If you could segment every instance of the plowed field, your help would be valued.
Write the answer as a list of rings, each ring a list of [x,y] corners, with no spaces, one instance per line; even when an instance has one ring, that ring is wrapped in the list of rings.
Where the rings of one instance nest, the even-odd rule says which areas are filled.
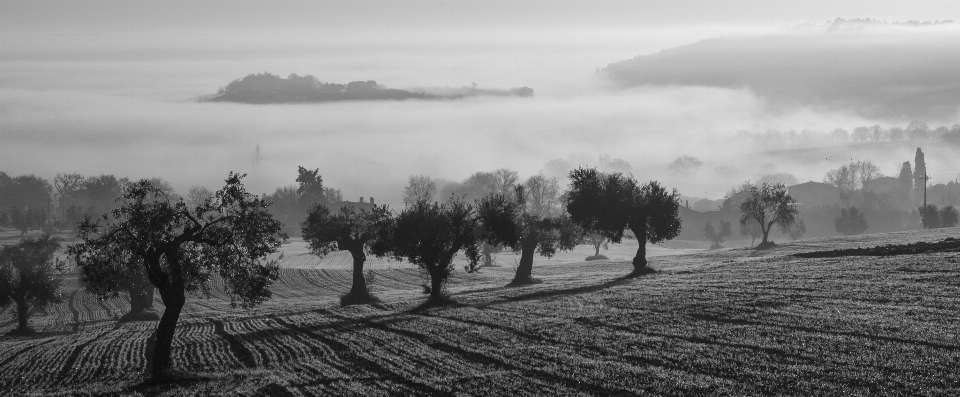
[[[174,343],[174,364],[182,378],[160,383],[146,380],[145,346],[156,323],[117,323],[116,318],[126,311],[126,299],[99,300],[80,289],[75,276],[66,276],[64,302],[30,319],[38,334],[30,337],[5,336],[15,325],[9,307],[0,316],[0,395],[261,395],[266,396],[365,395],[957,395],[960,385],[960,251],[887,256],[841,256],[826,258],[798,258],[794,253],[855,248],[922,241],[933,242],[960,235],[960,228],[802,241],[760,253],[744,248],[709,251],[688,250],[686,255],[653,257],[651,264],[658,272],[632,279],[621,278],[632,269],[627,261],[538,261],[533,272],[543,283],[525,287],[506,288],[514,270],[511,265],[485,269],[479,275],[456,271],[447,289],[457,303],[448,307],[421,309],[420,271],[401,264],[371,266],[377,277],[372,289],[384,302],[373,306],[338,307],[336,298],[350,287],[349,264],[284,268],[271,301],[250,311],[231,309],[227,298],[216,288],[212,297],[188,300]]]

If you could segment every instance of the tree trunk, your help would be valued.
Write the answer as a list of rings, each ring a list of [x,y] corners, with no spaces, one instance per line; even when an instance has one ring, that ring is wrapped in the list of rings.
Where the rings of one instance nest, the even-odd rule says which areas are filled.
[[[600,247],[602,244],[602,242],[600,243],[593,244],[595,245],[595,255],[593,256],[599,256],[599,253]]]
[[[534,283],[532,276],[532,270],[534,254],[536,249],[536,239],[532,238],[526,238],[521,244],[521,256],[515,277],[511,283],[513,285],[521,285]]]
[[[143,310],[152,310],[153,308],[154,299],[155,291],[155,287],[148,281],[145,285],[144,290],[144,294],[143,292],[141,306]]]
[[[430,299],[436,302],[440,302],[442,299],[442,295],[443,275],[439,272],[431,272],[431,292]]]
[[[645,246],[647,241],[646,224],[645,220],[639,222],[631,228],[635,235],[639,244],[638,250],[632,262],[634,267],[633,274],[638,274],[646,268],[647,262],[645,258]]]
[[[143,305],[144,299],[142,295],[146,292],[135,283],[131,283],[130,287],[128,288],[128,292],[130,299],[130,309],[129,313],[141,313],[144,309]]]
[[[353,260],[353,283],[349,295],[355,298],[365,298],[369,297],[369,292],[363,272],[363,268],[366,258],[361,247],[359,250],[350,250]]]
[[[28,329],[28,321],[29,305],[24,301],[16,301],[18,322],[19,329],[24,330]]]
[[[185,303],[185,296],[184,289],[182,287],[170,287],[160,291],[161,298],[165,306],[165,309],[156,330],[156,339],[153,358],[153,364],[152,373],[156,378],[163,375],[171,368],[171,348],[179,316]]]

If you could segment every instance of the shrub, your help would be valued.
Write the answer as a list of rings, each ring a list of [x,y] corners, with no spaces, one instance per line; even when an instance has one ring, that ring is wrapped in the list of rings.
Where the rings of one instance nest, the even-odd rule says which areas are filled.
[[[855,207],[841,209],[840,215],[834,220],[835,226],[835,230],[840,233],[847,236],[860,234],[867,230],[868,225],[863,213],[862,213]]]

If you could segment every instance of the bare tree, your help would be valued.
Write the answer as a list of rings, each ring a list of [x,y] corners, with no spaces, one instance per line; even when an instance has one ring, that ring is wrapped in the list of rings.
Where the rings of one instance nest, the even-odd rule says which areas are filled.
[[[432,202],[437,189],[436,182],[428,176],[424,175],[414,175],[409,178],[408,184],[404,189],[403,201],[407,207],[421,201]]]

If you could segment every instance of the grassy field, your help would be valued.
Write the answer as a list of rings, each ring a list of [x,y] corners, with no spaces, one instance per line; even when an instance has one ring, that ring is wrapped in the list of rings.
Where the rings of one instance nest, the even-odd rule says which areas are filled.
[[[374,266],[374,291],[384,302],[374,306],[338,307],[337,297],[349,289],[350,276],[344,265],[325,264],[308,257],[301,241],[286,245],[285,265],[271,301],[250,311],[233,310],[223,293],[188,301],[174,344],[174,365],[184,376],[161,384],[146,380],[144,349],[155,323],[116,323],[127,307],[124,299],[99,300],[79,289],[75,276],[65,279],[65,302],[30,319],[38,334],[31,337],[0,337],[0,394],[21,395],[259,395],[263,396],[364,395],[958,395],[960,380],[960,251],[881,257],[797,258],[794,253],[940,240],[960,236],[960,228],[934,230],[799,241],[761,252],[740,248],[705,251],[697,243],[673,242],[650,261],[657,272],[633,279],[625,279],[633,249],[627,244],[610,248],[611,261],[579,262],[592,248],[537,262],[533,272],[543,283],[525,287],[505,288],[514,272],[509,254],[500,254],[501,267],[484,269],[479,275],[456,271],[447,289],[457,303],[448,307],[420,309],[422,277],[417,269],[393,261]],[[14,327],[9,308],[0,313],[0,336]]]

